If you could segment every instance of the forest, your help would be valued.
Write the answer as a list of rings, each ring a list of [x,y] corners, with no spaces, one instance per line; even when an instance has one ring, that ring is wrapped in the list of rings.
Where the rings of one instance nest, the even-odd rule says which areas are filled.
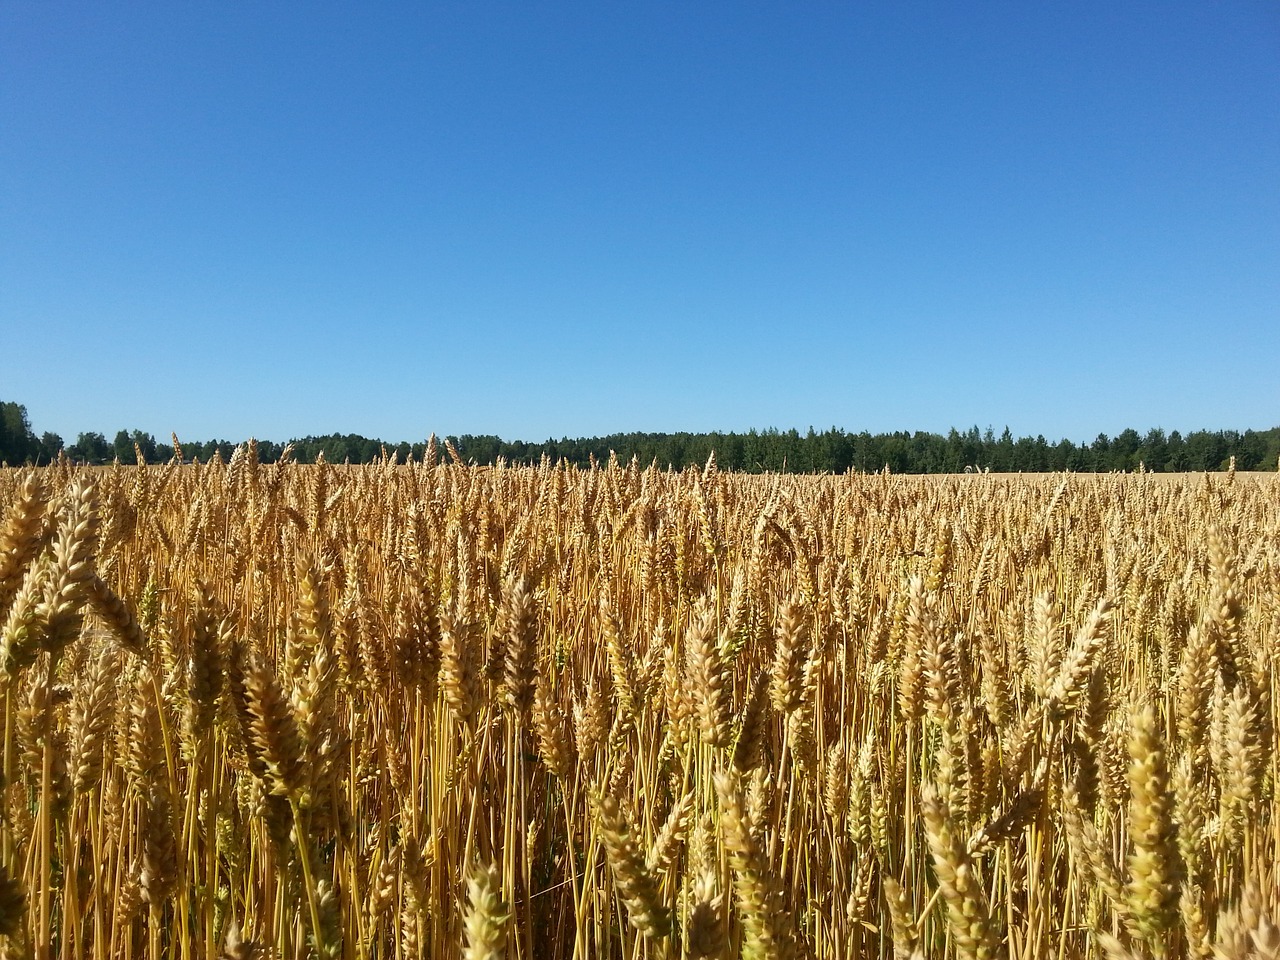
[[[953,428],[945,435],[926,431],[852,432],[834,426],[821,432],[771,429],[730,432],[619,433],[601,437],[549,439],[540,442],[510,441],[491,435],[464,435],[445,438],[464,463],[536,463],[544,457],[582,467],[611,458],[680,469],[704,465],[713,451],[720,469],[749,473],[774,472],[815,473],[876,472],[888,468],[892,473],[929,474],[988,471],[1000,473],[1148,471],[1157,472],[1200,472],[1226,469],[1234,458],[1236,469],[1275,471],[1280,460],[1280,425],[1266,430],[1197,430],[1188,432],[1126,429],[1113,437],[1101,433],[1093,441],[1047,440],[1043,435],[1015,438],[1007,427],[1000,434],[973,426],[964,431]],[[110,441],[103,432],[81,432],[71,444],[53,432],[34,433],[23,404],[0,401],[0,461],[11,465],[49,463],[63,453],[71,460],[89,464],[166,462],[175,456],[175,447],[143,431],[120,429]],[[368,463],[386,457],[421,460],[427,442],[392,442],[350,434],[295,437],[286,443],[257,438],[258,460],[274,463],[288,447],[290,459],[309,464],[322,456],[328,463]],[[177,440],[184,460],[227,459],[243,439]]]

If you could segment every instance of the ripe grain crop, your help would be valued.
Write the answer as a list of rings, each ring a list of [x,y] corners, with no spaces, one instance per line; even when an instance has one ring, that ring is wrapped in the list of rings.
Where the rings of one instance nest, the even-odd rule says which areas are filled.
[[[589,469],[464,465],[458,456],[364,466],[261,464],[251,443],[225,462],[93,469],[69,465],[0,472],[0,693],[4,714],[0,823],[0,951],[15,958],[574,958],[1264,958],[1280,956],[1276,779],[1276,661],[1280,643],[1280,485],[1274,476],[751,476],[606,463]]]

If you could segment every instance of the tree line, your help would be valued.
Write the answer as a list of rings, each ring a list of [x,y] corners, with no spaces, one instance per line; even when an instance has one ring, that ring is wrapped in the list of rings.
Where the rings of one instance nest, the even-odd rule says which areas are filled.
[[[704,465],[713,450],[721,469],[746,472],[875,472],[887,467],[894,473],[959,473],[967,470],[1001,472],[1216,471],[1226,469],[1233,459],[1239,470],[1275,470],[1280,459],[1280,426],[1261,431],[1205,430],[1183,433],[1155,428],[1141,434],[1130,428],[1113,437],[1100,433],[1092,442],[1047,441],[1044,436],[1014,438],[1007,427],[1000,435],[974,426],[963,432],[953,428],[945,435],[929,432],[853,433],[833,427],[823,432],[767,429],[763,431],[695,433],[622,433],[599,437],[525,442],[484,435],[462,435],[446,439],[463,460],[480,464],[537,462],[544,456],[580,467],[605,462],[610,456],[679,469]],[[0,401],[0,463],[50,463],[61,455],[85,463],[164,463],[175,457],[175,447],[139,430],[119,430],[110,442],[103,433],[83,432],[69,445],[55,433],[34,434],[22,404]],[[309,464],[322,455],[330,463],[368,463],[383,457],[420,460],[426,453],[426,443],[389,443],[352,434],[297,438],[288,444],[257,440],[258,460],[274,463],[289,446],[292,459]],[[188,461],[228,460],[238,443],[226,440],[180,441],[181,457]]]

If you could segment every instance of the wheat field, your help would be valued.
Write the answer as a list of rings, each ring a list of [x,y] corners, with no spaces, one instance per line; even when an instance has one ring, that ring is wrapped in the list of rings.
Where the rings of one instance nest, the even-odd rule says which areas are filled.
[[[754,476],[609,463],[587,469],[467,465],[432,444],[422,462],[363,466],[260,464],[250,443],[225,463],[0,471],[0,689],[5,711],[0,837],[0,951],[13,958],[515,958],[1278,958],[1275,653],[1280,642],[1280,486],[1275,475]]]

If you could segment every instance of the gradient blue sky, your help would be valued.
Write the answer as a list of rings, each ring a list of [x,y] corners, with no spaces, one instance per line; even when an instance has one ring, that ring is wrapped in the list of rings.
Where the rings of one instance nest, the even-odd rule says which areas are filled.
[[[1124,429],[1264,428],[1280,423],[1280,9],[1274,2],[658,3],[76,3],[0,0],[0,398],[25,403],[36,431],[144,429],[159,436],[285,439],[336,430],[395,440],[477,432],[530,440],[615,432],[843,426],[848,431],[985,427],[1080,440]]]

